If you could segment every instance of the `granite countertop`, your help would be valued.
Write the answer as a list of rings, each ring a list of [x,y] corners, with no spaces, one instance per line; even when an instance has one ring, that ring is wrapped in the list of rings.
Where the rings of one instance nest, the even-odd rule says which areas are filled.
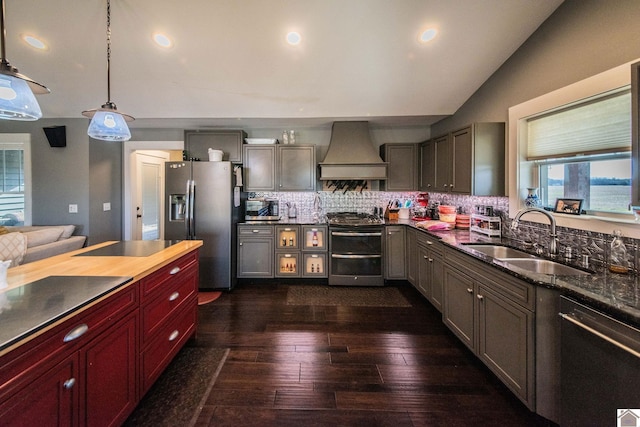
[[[320,220],[316,219],[311,216],[302,215],[294,218],[282,217],[277,221],[244,221],[238,224],[264,225],[327,225],[326,221],[322,219]]]
[[[515,267],[508,266],[503,262],[474,250],[464,244],[473,243],[486,243],[506,245],[531,253],[531,251],[518,246],[517,242],[498,237],[490,237],[467,230],[438,231],[434,232],[425,230],[416,226],[417,222],[410,220],[397,220],[389,223],[396,224],[403,224],[417,229],[437,238],[447,246],[469,255],[513,276],[538,286],[542,286],[552,289],[556,289],[564,295],[571,297],[619,320],[640,328],[640,276],[633,274],[620,274],[612,273],[602,265],[590,265],[590,275],[551,275],[531,272]],[[582,269],[577,260],[565,264]],[[565,263],[561,258],[554,261]]]

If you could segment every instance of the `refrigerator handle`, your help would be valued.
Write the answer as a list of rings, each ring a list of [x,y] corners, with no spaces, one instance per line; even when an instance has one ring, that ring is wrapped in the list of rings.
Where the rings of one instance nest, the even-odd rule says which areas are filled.
[[[185,239],[189,240],[190,236],[190,218],[191,214],[190,209],[190,200],[191,196],[190,191],[190,182],[189,178],[186,182],[185,199],[185,214],[184,218],[185,230]]]
[[[190,195],[189,202],[190,206],[189,208],[190,212],[189,219],[190,223],[189,227],[190,231],[189,239],[196,239],[196,233],[195,210],[195,201],[196,195],[195,184],[195,180],[190,180]]]

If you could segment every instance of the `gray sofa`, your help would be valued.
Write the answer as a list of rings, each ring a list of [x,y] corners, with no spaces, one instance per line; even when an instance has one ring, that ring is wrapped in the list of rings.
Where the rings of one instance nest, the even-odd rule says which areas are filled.
[[[74,235],[75,225],[59,225],[57,226],[6,226],[6,231],[10,233],[18,232],[26,237],[26,250],[20,264],[24,264],[82,248],[86,242],[86,236]]]

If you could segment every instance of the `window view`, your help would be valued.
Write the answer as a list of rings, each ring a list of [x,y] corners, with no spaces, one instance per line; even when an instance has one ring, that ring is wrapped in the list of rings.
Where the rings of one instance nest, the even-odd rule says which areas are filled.
[[[624,88],[527,119],[527,159],[537,166],[540,190],[540,197],[544,206],[555,207],[557,199],[583,199],[582,210],[593,212],[628,213],[631,200],[631,102],[629,88]]]
[[[9,144],[0,144],[0,225],[24,225],[25,201],[24,160],[24,149],[17,147],[10,147]]]
[[[557,198],[575,198],[584,200],[582,207],[583,210],[624,213],[629,211],[629,205],[631,198],[631,160],[629,154],[622,154],[623,158],[617,159],[595,159],[588,161],[569,163],[540,164],[540,195],[544,206],[554,206]]]

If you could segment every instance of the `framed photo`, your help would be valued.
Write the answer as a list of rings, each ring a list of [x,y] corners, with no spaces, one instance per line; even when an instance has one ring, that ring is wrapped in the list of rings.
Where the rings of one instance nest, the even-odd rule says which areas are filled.
[[[562,198],[564,199],[557,199],[555,207],[554,212],[561,213],[569,214],[580,215],[582,210],[583,199],[568,199]]]

